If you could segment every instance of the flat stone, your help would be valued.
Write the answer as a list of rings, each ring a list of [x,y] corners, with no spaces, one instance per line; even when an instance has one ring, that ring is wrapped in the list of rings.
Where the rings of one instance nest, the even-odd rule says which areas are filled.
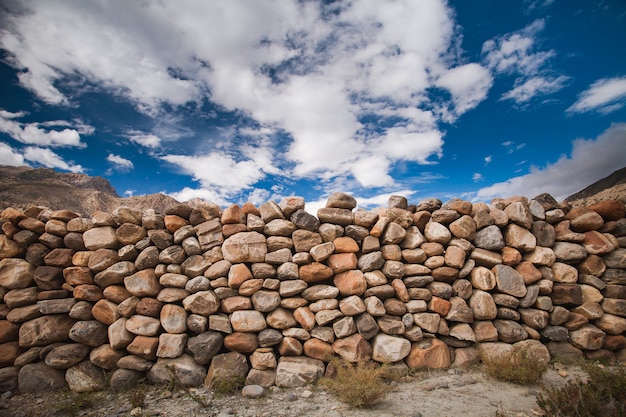
[[[61,314],[59,315],[48,315],[41,317],[22,323],[19,332],[19,343],[21,347],[27,348],[35,346],[46,346],[54,343],[68,340],[70,331],[75,322],[75,320],[66,315]]]
[[[278,387],[285,388],[292,388],[304,386],[314,382],[324,374],[325,367],[323,362],[316,359],[305,357],[281,357],[276,368],[276,378],[275,382]]]

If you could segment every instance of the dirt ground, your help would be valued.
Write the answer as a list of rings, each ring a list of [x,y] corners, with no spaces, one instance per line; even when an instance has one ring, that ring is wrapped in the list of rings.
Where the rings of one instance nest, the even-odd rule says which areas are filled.
[[[0,401],[0,416],[14,417],[47,416],[148,416],[279,417],[375,417],[460,417],[524,417],[539,416],[543,415],[536,402],[537,397],[544,387],[558,387],[575,378],[584,378],[584,374],[578,367],[553,364],[544,375],[541,383],[533,386],[522,386],[497,380],[488,376],[479,368],[464,371],[456,369],[441,371],[423,371],[392,384],[382,401],[370,409],[354,409],[338,401],[332,393],[314,385],[291,389],[270,388],[262,398],[255,399],[243,398],[240,392],[231,395],[217,396],[205,388],[184,389],[180,387],[141,385],[122,392],[109,391],[80,394],[61,392],[42,395],[4,395]]]

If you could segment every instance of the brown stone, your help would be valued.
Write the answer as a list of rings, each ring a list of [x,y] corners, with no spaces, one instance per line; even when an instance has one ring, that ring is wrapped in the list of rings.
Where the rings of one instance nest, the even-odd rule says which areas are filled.
[[[130,353],[144,359],[151,360],[157,360],[156,352],[158,347],[159,341],[159,337],[136,336],[131,343],[126,346],[126,350]]]
[[[66,283],[72,286],[75,286],[83,284],[93,284],[92,274],[90,269],[86,266],[77,266],[73,267],[63,268],[63,276]]]
[[[597,213],[602,217],[605,222],[618,220],[626,217],[626,211],[624,203],[618,200],[608,200],[587,206],[587,209],[591,210]]]
[[[313,263],[300,266],[299,271],[300,279],[309,284],[314,283],[321,282],[330,279],[333,275],[333,270],[326,265],[317,262],[313,262]]]
[[[253,333],[235,332],[224,337],[224,346],[229,350],[234,352],[247,353],[251,353],[255,351],[259,346],[257,335]]]
[[[103,298],[102,290],[99,286],[95,285],[79,285],[74,288],[73,293],[73,297],[78,300],[83,300],[88,301],[95,302]]]
[[[616,249],[609,239],[603,234],[597,231],[587,231],[585,235],[584,241],[582,242],[583,246],[589,255],[602,255],[610,252]]]
[[[159,293],[161,286],[155,273],[154,269],[144,269],[124,278],[124,284],[129,293],[138,297],[154,297]]]
[[[426,338],[421,341],[412,344],[410,353],[409,354],[405,361],[408,367],[412,369],[444,369],[450,367],[452,363],[450,350],[444,342],[435,338]]]
[[[553,286],[551,297],[554,305],[581,305],[583,302],[582,295],[582,291],[579,285],[570,283],[555,283]]]

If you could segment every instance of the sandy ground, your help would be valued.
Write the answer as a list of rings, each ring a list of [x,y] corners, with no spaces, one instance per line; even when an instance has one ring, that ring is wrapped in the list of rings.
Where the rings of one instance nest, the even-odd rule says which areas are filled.
[[[314,385],[292,389],[280,389],[273,387],[263,397],[256,399],[243,398],[240,393],[217,397],[205,388],[185,389],[161,386],[143,386],[119,393],[109,391],[70,396],[67,392],[39,395],[15,395],[8,399],[4,398],[0,404],[0,416],[22,417],[31,416],[156,416],[273,417],[353,417],[380,416],[435,417],[538,416],[542,415],[536,403],[537,395],[546,387],[562,386],[571,379],[584,376],[579,368],[558,366],[553,364],[544,375],[541,383],[531,386],[523,386],[496,380],[486,375],[478,368],[466,371],[455,369],[443,371],[424,371],[393,384],[381,402],[369,409],[354,409],[338,401],[332,393]],[[133,401],[131,394],[140,389],[143,407],[137,407],[137,395]]]

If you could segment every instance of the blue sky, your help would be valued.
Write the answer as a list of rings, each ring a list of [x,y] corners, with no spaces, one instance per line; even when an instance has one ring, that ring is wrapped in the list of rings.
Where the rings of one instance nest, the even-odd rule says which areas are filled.
[[[363,207],[385,205],[390,194],[402,194],[413,203],[428,197],[482,201],[513,195],[534,196],[545,191],[561,199],[626,165],[626,3],[622,0],[589,1],[577,0],[471,1],[411,0],[311,1],[279,0],[180,1],[0,0],[0,164],[51,168],[107,178],[122,196],[163,192],[183,202],[198,197],[224,206],[249,201],[257,204],[291,195],[305,196],[307,209],[314,212],[333,191],[350,192]]]

